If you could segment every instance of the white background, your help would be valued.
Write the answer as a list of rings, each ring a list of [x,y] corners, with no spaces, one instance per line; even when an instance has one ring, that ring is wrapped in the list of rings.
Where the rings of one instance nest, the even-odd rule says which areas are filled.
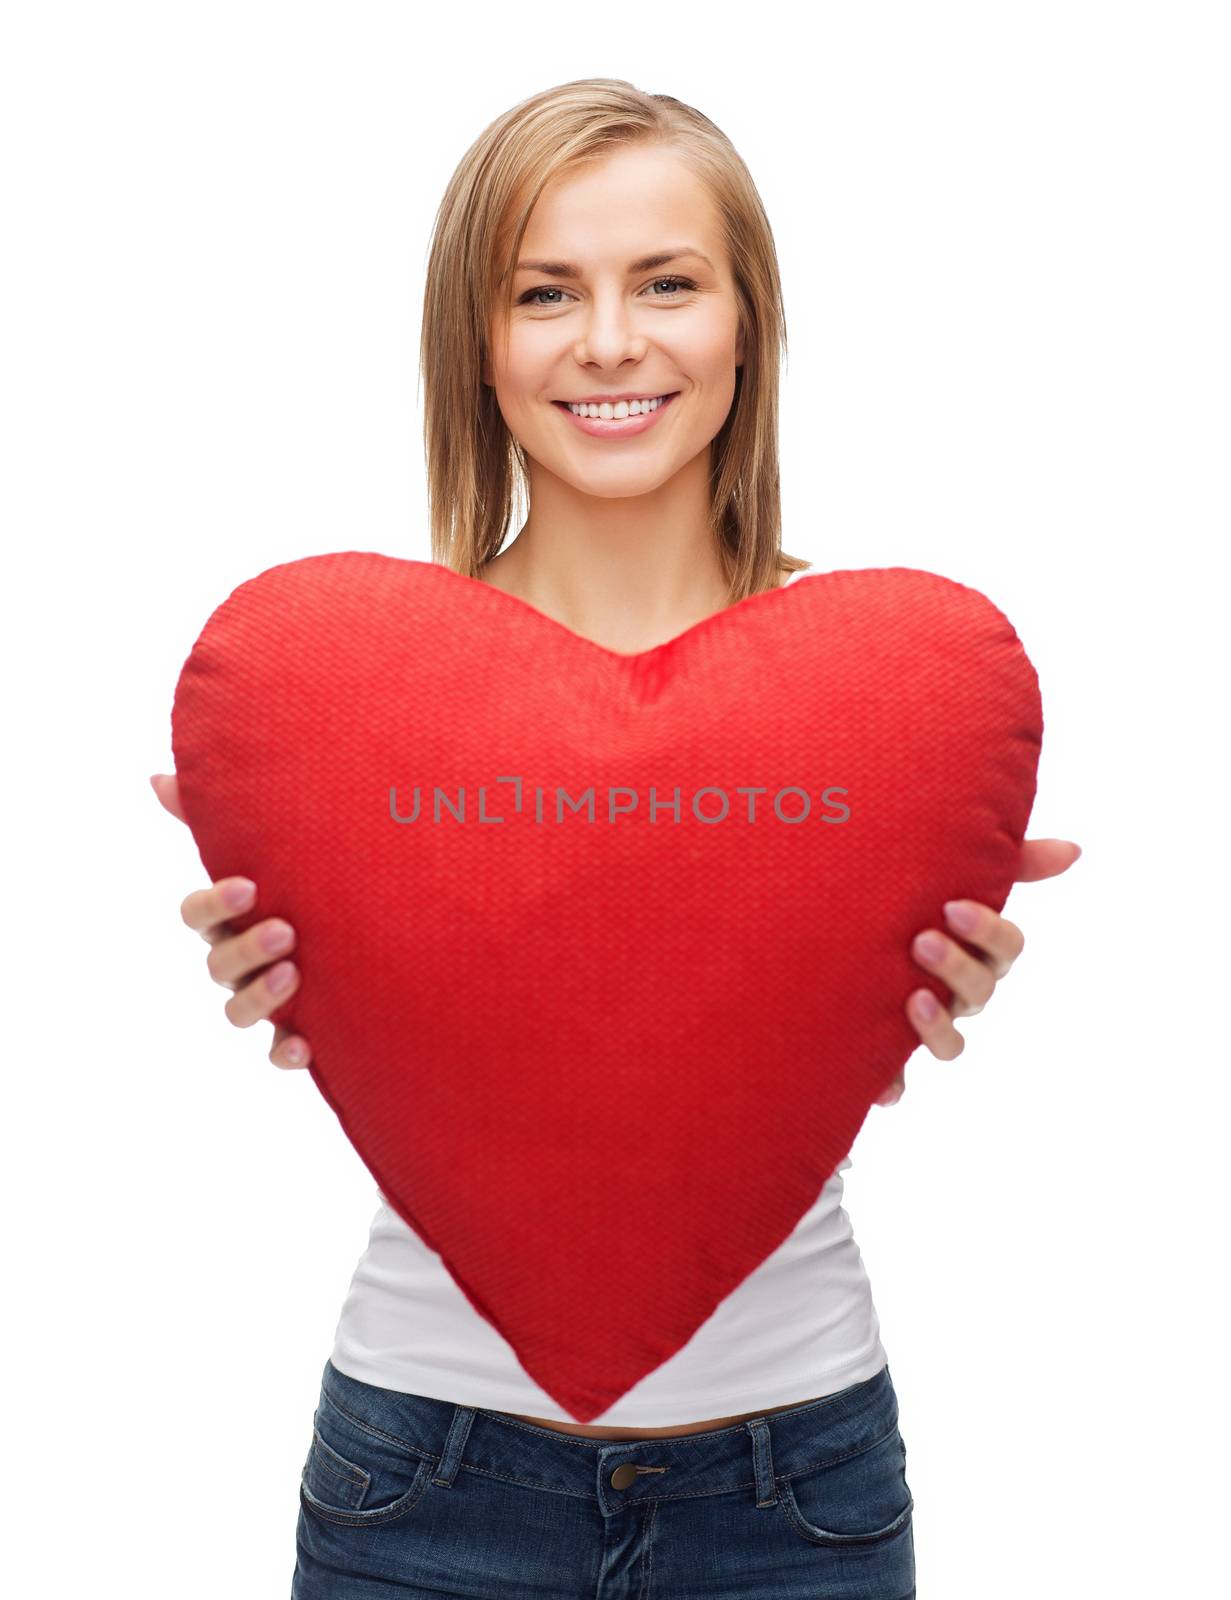
[[[776,233],[791,337],[781,411],[786,548],[826,568],[909,564],[960,578],[1007,611],[1040,674],[1046,729],[1031,836],[1076,839],[1085,855],[1060,879],[1015,887],[1006,907],[1028,946],[950,1064],[916,1052],[900,1104],[868,1114],[847,1179],[847,1204],[872,1282],[909,1451],[920,1593],[949,1600],[1213,1594],[1224,1573],[1216,1527],[1226,1508],[1225,981],[1228,449],[1227,47],[1218,6],[1057,3],[663,8],[264,3],[63,5],[7,7],[0,36],[6,740],[7,1078],[4,1126],[6,1588],[28,1595],[277,1596],[289,1593],[298,1485],[322,1368],[377,1199],[373,1182],[308,1076],[270,1065],[271,1025],[235,1030],[178,904],[206,880],[189,833],[157,804],[147,776],[172,769],[169,714],[176,675],[207,615],[239,582],[281,561],[351,547],[428,559],[416,349],[429,227],[451,170],[480,129],[518,99],[574,77],[612,75],[700,106],[748,161]]]

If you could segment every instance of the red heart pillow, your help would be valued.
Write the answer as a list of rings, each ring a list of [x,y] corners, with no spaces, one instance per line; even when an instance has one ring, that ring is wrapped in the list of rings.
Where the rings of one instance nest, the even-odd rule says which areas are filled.
[[[276,913],[297,928],[301,989],[274,1015],[310,1039],[314,1080],[390,1204],[442,1259],[474,1307],[506,1338],[529,1375],[578,1422],[589,1422],[684,1345],[721,1302],[787,1237],[850,1148],[870,1107],[920,1043],[902,1007],[914,987],[952,996],[912,961],[911,942],[953,896],[1004,906],[1033,802],[1043,723],[1036,675],[1006,617],[978,591],[925,571],[900,568],[827,572],[747,598],[639,655],[618,654],[581,637],[521,600],[435,563],[349,551],[283,563],[240,585],[205,624],[176,685],[171,738],[185,813],[210,878],[243,873],[258,882],[259,908],[233,921],[239,930]]]

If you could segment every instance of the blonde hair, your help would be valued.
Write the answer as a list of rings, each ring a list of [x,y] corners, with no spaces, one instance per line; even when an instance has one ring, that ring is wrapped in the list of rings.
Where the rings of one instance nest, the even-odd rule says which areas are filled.
[[[779,345],[786,350],[786,327],[773,234],[749,171],[729,140],[703,113],[671,96],[644,93],[622,79],[592,78],[563,83],[516,104],[486,128],[460,160],[437,210],[427,268],[421,332],[421,374],[425,391],[424,437],[433,559],[471,577],[502,548],[517,494],[528,498],[527,457],[501,416],[494,390],[481,380],[491,315],[502,292],[511,307],[513,273],[530,214],[545,184],[558,175],[629,145],[669,146],[691,167],[718,205],[746,342],[730,412],[712,444],[710,523],[730,587],[730,602],[779,585],[785,575],[812,565],[782,551],[778,445]]]

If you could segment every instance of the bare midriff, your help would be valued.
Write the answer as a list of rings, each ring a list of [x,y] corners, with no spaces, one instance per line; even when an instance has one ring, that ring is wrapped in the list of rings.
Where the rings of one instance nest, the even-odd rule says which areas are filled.
[[[669,1428],[627,1429],[566,1423],[524,1414],[501,1413],[524,1422],[575,1436],[605,1439],[647,1439],[672,1437],[712,1430],[811,1403],[806,1399],[736,1415],[691,1423]]]

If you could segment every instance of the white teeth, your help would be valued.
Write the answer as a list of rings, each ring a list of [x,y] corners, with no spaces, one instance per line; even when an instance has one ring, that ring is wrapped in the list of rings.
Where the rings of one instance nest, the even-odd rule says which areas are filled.
[[[577,416],[609,419],[620,419],[653,411],[660,405],[665,396],[659,396],[642,400],[580,404],[570,404],[569,409]]]

